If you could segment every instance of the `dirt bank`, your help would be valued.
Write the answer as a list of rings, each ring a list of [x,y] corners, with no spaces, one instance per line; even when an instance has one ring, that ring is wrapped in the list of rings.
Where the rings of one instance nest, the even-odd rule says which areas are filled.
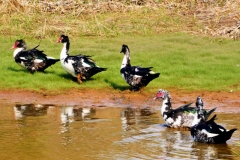
[[[117,91],[109,89],[100,90],[90,89],[82,89],[80,90],[75,89],[62,92],[42,92],[40,93],[35,91],[21,90],[0,90],[0,103],[18,103],[25,104],[32,103],[62,105],[75,105],[79,107],[87,106],[94,107],[114,106],[121,107],[160,107],[160,102],[153,100],[155,93],[143,92],[141,93],[137,92],[137,93],[126,91]],[[192,92],[187,92],[176,90],[169,90],[170,95],[171,94],[173,106],[175,108],[181,105],[186,103],[195,102],[196,97],[200,95],[203,99],[205,108],[208,109],[215,107],[217,107],[217,112],[231,112],[240,113],[240,92],[210,92],[206,91]]]

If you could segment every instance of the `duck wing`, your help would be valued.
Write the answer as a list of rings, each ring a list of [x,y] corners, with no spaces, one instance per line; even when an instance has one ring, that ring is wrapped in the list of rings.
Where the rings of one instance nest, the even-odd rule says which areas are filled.
[[[18,63],[23,63],[25,67],[26,66],[33,65],[35,61],[36,62],[47,60],[47,56],[42,52],[44,51],[38,51],[40,50],[36,49],[38,47],[36,47],[30,50],[20,51],[15,57],[15,61]]]
[[[144,68],[137,66],[131,66],[130,71],[129,69],[130,73],[131,74],[133,75],[144,76],[152,71],[151,68],[153,67]]]
[[[175,109],[175,112],[180,112],[191,113],[195,114],[196,112],[196,108],[194,107],[190,107],[192,103],[188,103],[190,104],[185,104],[185,105],[178,107],[180,108]]]
[[[83,66],[88,67],[96,67],[96,64],[94,60],[90,58],[92,57],[91,56],[81,55],[77,55],[80,56],[78,57],[82,59]]]
[[[217,108],[214,108],[208,111],[204,110],[202,111],[204,111],[205,119],[207,120],[210,116],[216,109]]]
[[[69,62],[71,63],[76,67],[94,67],[96,66],[95,61],[90,58],[90,56],[80,55],[82,54],[74,56],[69,56],[66,58],[65,58],[64,62],[69,63]]]
[[[210,127],[208,128],[212,129],[208,131],[211,133],[214,133],[219,134],[227,131],[226,130],[226,129],[220,125],[219,125],[215,123],[216,117],[216,113],[210,120],[206,122],[206,125]]]

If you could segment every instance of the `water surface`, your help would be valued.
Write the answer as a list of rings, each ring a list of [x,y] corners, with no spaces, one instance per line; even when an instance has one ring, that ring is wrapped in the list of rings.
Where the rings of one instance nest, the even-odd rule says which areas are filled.
[[[240,134],[238,129],[234,134],[232,138],[225,144],[204,144],[193,141],[189,131],[165,128],[158,108],[124,108],[115,106],[113,107],[98,107],[94,108],[86,107],[64,106],[33,104],[3,104],[0,108],[0,123],[1,127],[0,134],[0,159],[57,159],[61,160],[84,159],[114,159],[118,160],[133,159],[214,159],[240,159],[234,152],[240,153],[240,146],[236,146],[236,142],[240,142]],[[234,128],[240,128],[240,116],[236,114],[224,114],[218,113],[218,118],[216,122],[229,129]]]

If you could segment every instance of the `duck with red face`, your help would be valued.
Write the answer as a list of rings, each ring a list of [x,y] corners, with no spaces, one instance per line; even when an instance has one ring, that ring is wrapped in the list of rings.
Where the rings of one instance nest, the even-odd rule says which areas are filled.
[[[14,57],[16,63],[20,65],[22,67],[27,69],[30,73],[34,73],[36,71],[42,72],[49,67],[59,61],[59,59],[56,59],[52,57],[50,57],[43,53],[44,52],[37,49],[37,48],[39,45],[30,50],[26,50],[26,44],[24,40],[20,39],[21,40],[16,40],[16,41],[12,47],[11,49],[15,49],[13,53],[13,57]]]
[[[189,128],[196,124],[196,123],[200,122],[200,118],[195,116],[197,116],[197,111],[200,106],[196,107],[190,107],[192,103],[187,104],[175,109],[172,108],[171,99],[171,97],[169,93],[165,90],[159,89],[154,99],[162,99],[161,114],[167,126],[173,128],[181,128],[181,127],[185,128]],[[201,109],[201,114],[203,114],[204,118],[207,120],[211,113],[215,111],[216,108],[207,111],[202,108]],[[198,103],[198,98],[197,101]]]

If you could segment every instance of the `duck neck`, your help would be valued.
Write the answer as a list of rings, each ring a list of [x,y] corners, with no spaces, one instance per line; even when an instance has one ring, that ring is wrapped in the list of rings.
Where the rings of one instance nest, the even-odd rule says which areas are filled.
[[[200,104],[196,106],[196,112],[194,116],[194,121],[193,119],[192,126],[193,126],[201,122],[205,122],[204,111],[203,110],[203,106],[204,105]]]
[[[69,54],[68,52],[70,47],[70,43],[69,42],[65,42],[64,44],[63,42],[63,47],[61,53],[60,52],[60,57],[61,61],[65,59]]]
[[[162,115],[165,113],[171,112],[172,111],[171,100],[170,96],[167,94],[164,99],[162,104],[161,111]]]
[[[204,105],[199,105],[197,108],[197,112],[198,118],[201,118],[205,121],[204,113],[203,106]]]
[[[26,50],[25,49],[23,46],[22,48],[18,48],[14,50],[13,55],[14,58],[20,51]]]
[[[123,60],[122,63],[121,68],[123,68],[127,66],[131,66],[130,61],[130,52],[127,50],[124,54]]]

